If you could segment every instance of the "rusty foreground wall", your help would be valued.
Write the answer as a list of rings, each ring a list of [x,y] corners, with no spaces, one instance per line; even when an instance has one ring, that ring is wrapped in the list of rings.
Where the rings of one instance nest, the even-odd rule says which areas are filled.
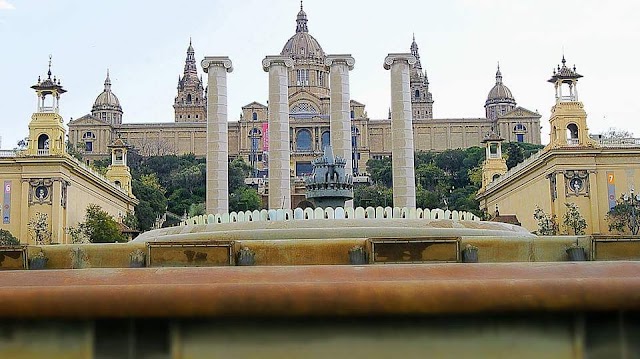
[[[452,314],[537,311],[579,311],[640,310],[640,262],[571,262],[567,263],[481,263],[411,264],[348,266],[300,266],[171,268],[110,268],[34,271],[0,271],[0,317],[28,318],[179,317],[306,316],[350,316]]]

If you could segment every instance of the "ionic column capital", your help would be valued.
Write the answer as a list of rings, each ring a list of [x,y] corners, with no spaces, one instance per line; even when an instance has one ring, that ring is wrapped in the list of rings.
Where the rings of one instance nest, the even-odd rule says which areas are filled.
[[[384,69],[389,70],[394,63],[399,62],[405,62],[411,65],[415,64],[417,60],[415,56],[409,53],[391,53],[385,58],[384,63]]]
[[[233,71],[232,63],[228,56],[205,56],[205,58],[201,61],[201,65],[205,73],[208,73],[209,68],[213,66],[218,66],[222,67],[229,73]]]
[[[340,64],[345,64],[348,66],[349,70],[353,70],[355,62],[355,59],[349,54],[335,54],[331,55],[327,55],[325,59],[325,64],[326,66],[330,66]]]
[[[264,72],[268,72],[271,66],[277,65],[284,66],[288,68],[289,68],[293,67],[294,63],[293,59],[291,57],[285,56],[276,55],[274,56],[267,56],[263,59],[262,64]]]

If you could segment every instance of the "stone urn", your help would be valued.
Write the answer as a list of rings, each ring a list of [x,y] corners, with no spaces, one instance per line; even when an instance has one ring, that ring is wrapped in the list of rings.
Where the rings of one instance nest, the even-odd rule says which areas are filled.
[[[467,244],[465,248],[462,252],[462,262],[465,263],[478,263],[478,247]]]
[[[349,263],[352,265],[363,265],[368,263],[367,253],[366,252],[363,247],[359,246],[355,246],[349,250]]]
[[[45,268],[48,262],[48,257],[45,256],[43,252],[40,252],[33,256],[33,257],[29,258],[29,269],[34,270],[40,270]]]
[[[243,247],[237,254],[237,256],[236,265],[241,266],[251,266],[255,265],[255,252],[251,251],[248,247]]]
[[[568,256],[569,261],[587,261],[586,254],[585,248],[576,244],[573,244],[572,246],[566,249],[566,252]]]

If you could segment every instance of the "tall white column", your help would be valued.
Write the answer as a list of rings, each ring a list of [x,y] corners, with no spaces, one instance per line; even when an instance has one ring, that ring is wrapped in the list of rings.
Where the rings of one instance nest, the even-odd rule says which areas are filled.
[[[410,85],[410,65],[416,64],[416,58],[407,52],[399,54],[389,54],[384,60],[384,68],[391,71],[391,119],[393,198],[394,206],[416,208],[414,158],[414,150]]]
[[[206,56],[201,63],[204,72],[208,74],[207,113],[207,153],[206,166],[207,170],[206,183],[206,211],[210,214],[227,213],[229,208],[228,193],[228,133],[227,98],[227,73],[233,70],[231,60],[227,57],[214,56],[214,57]]]
[[[288,87],[288,68],[293,67],[293,61],[290,57],[282,56],[267,56],[262,62],[263,70],[269,73],[269,92],[268,115],[269,141],[269,157],[268,161],[269,169],[269,209],[286,209],[291,208],[290,163],[290,155]]]
[[[345,168],[346,174],[352,174],[352,164],[351,160],[352,154],[351,131],[350,101],[349,78],[349,70],[353,69],[355,61],[350,55],[328,55],[324,64],[330,67],[330,130],[331,144],[334,154],[348,160]]]
[[[325,65],[329,66],[330,70],[330,141],[334,154],[346,159],[345,174],[349,175],[353,175],[352,156],[351,125],[350,106],[349,71],[353,69],[355,62],[354,58],[348,54],[341,54],[337,55],[328,55],[325,60]],[[353,207],[353,199],[345,202],[345,207]]]

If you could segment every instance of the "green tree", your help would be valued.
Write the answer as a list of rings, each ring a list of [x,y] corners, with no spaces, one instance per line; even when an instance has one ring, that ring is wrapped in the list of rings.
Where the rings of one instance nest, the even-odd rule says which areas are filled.
[[[37,245],[41,245],[50,244],[51,240],[52,234],[48,221],[48,214],[40,212],[37,212],[32,219],[28,222],[27,226],[29,230],[31,236],[33,240]]]
[[[375,184],[370,186],[364,185],[358,185],[354,186],[354,206],[359,207],[376,207],[380,206],[384,207],[393,205],[393,190],[381,184]]]
[[[83,160],[83,147],[82,143],[73,144],[69,141],[67,140],[65,144],[66,146],[67,153],[73,157],[81,161]]]
[[[206,207],[205,203],[191,203],[188,208],[187,213],[188,217],[192,217],[206,214]]]
[[[138,179],[132,179],[132,190],[139,202],[135,209],[135,214],[139,225],[138,229],[144,231],[151,229],[155,222],[156,217],[163,215],[167,208],[167,198],[165,198],[165,192],[163,188],[159,183],[158,178],[153,174],[148,175],[143,175]]]
[[[419,208],[427,208],[432,209],[441,207],[442,205],[441,197],[437,191],[431,191],[420,186],[416,190],[416,206]]]
[[[525,159],[525,154],[523,148],[516,142],[512,142],[507,144],[507,148],[506,155],[507,156],[506,161],[507,168],[510,169],[514,167]]]
[[[575,235],[583,235],[587,226],[586,220],[582,216],[579,211],[578,206],[574,203],[565,203],[566,209],[567,209],[563,217],[563,223],[566,228],[568,233],[571,228]]]
[[[443,170],[432,163],[426,164],[421,164],[416,167],[415,172],[416,177],[418,181],[418,185],[427,190],[431,191],[435,191],[438,186],[443,187],[448,187],[448,183],[446,174]]]
[[[628,231],[633,235],[637,235],[640,230],[640,222],[637,217],[640,213],[640,202],[634,198],[633,199],[621,197],[617,202],[617,204],[612,208],[610,210],[605,217],[609,225],[609,230],[624,233]]]
[[[126,242],[126,238],[119,230],[117,222],[105,211],[99,206],[95,204],[91,204],[87,206],[85,216],[85,221],[78,224],[78,228],[86,235],[90,242],[96,243]]]
[[[262,207],[262,203],[260,195],[258,194],[256,190],[247,186],[242,186],[244,187],[237,188],[234,192],[230,194],[229,199],[229,210],[237,212],[251,210],[251,211],[261,209]]]
[[[547,214],[540,207],[536,206],[534,213],[534,217],[536,220],[538,225],[538,229],[537,234],[539,235],[548,236],[553,235],[557,235],[558,231],[558,226],[556,216]]]
[[[245,186],[244,180],[251,174],[252,168],[241,158],[237,158],[229,163],[228,171],[229,189],[229,193],[234,193],[237,189]]]
[[[369,159],[366,164],[367,168],[367,172],[369,173],[371,181],[374,183],[379,183],[387,187],[392,187],[392,173],[391,158],[383,158],[381,159]]]
[[[20,243],[19,239],[12,235],[10,231],[4,229],[0,229],[0,246],[6,246],[19,245]]]

